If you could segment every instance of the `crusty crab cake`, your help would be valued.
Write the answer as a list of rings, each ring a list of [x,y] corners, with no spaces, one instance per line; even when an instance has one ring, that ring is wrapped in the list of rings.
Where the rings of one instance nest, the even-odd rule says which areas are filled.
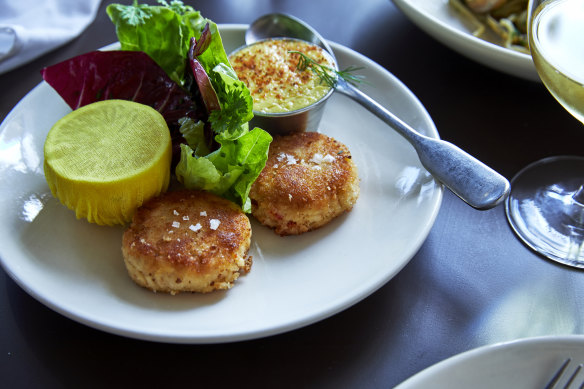
[[[123,235],[122,250],[126,267],[131,278],[139,285],[152,290],[174,294],[181,292],[200,292],[205,293],[220,289],[229,289],[240,275],[249,271],[251,267],[251,259],[247,256],[251,238],[251,229],[249,218],[234,203],[207,192],[181,190],[164,194],[147,202],[136,211],[130,226]]]
[[[357,168],[347,147],[334,139],[324,134],[315,132],[304,132],[291,135],[275,137],[270,147],[266,166],[252,186],[249,196],[252,202],[252,215],[263,224],[272,228],[280,235],[292,235],[299,234],[319,228],[341,214],[352,209],[359,195],[359,181]]]

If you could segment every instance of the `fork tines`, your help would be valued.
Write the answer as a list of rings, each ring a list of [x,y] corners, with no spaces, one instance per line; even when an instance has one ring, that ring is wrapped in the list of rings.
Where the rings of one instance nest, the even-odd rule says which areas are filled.
[[[575,381],[580,371],[583,367],[582,363],[577,365],[571,375],[568,376],[565,372],[566,372],[572,360],[573,359],[569,358],[564,361],[562,365],[557,371],[549,383],[545,387],[546,389],[559,388],[561,386],[556,386],[565,378],[568,377],[563,386],[561,387],[565,389],[571,388],[575,388],[584,389],[584,379],[580,379],[579,381]],[[571,386],[577,382],[581,382],[575,386]]]

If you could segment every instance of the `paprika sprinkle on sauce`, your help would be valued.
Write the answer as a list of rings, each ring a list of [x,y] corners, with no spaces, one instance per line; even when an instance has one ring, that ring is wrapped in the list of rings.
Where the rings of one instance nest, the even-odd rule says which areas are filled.
[[[331,90],[330,86],[322,82],[318,76],[311,71],[297,69],[300,55],[290,51],[300,51],[318,63],[335,69],[335,65],[331,57],[322,48],[304,41],[289,39],[270,39],[253,44],[242,49],[231,55],[229,59],[240,80],[245,83],[252,95],[254,104],[254,111],[265,113],[291,112],[309,106],[324,97]]]

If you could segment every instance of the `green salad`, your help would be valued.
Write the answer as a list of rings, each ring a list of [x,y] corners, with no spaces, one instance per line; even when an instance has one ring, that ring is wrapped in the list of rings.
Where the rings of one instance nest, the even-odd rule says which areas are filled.
[[[185,89],[194,91],[206,103],[198,109],[205,112],[205,106],[216,107],[195,117],[180,118],[180,132],[184,138],[180,148],[180,159],[175,168],[176,177],[186,188],[206,190],[233,201],[241,206],[244,212],[251,213],[251,203],[248,196],[252,184],[265,166],[272,137],[262,129],[256,128],[250,131],[248,123],[253,116],[253,103],[249,90],[238,78],[229,62],[216,24],[180,1],[158,1],[159,5],[140,4],[135,0],[132,5],[111,4],[107,8],[107,13],[114,24],[122,50],[144,52],[160,66],[172,80]],[[214,94],[219,106],[207,104],[208,96]],[[214,141],[210,144],[206,130],[210,127]],[[207,73],[201,76],[200,67]],[[191,79],[194,72],[196,83]],[[192,86],[198,83],[198,90]]]

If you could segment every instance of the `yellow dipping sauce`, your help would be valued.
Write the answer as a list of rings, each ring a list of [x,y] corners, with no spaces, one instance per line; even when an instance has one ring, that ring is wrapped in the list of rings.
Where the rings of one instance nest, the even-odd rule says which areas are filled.
[[[247,46],[231,55],[229,59],[231,64],[241,81],[245,83],[253,96],[254,111],[264,113],[280,113],[294,111],[311,105],[327,95],[331,88],[309,69],[301,71],[296,69],[301,55],[289,51],[298,51],[303,53],[320,64],[335,69],[335,65],[331,57],[320,47],[303,41],[288,39],[270,39]]]

